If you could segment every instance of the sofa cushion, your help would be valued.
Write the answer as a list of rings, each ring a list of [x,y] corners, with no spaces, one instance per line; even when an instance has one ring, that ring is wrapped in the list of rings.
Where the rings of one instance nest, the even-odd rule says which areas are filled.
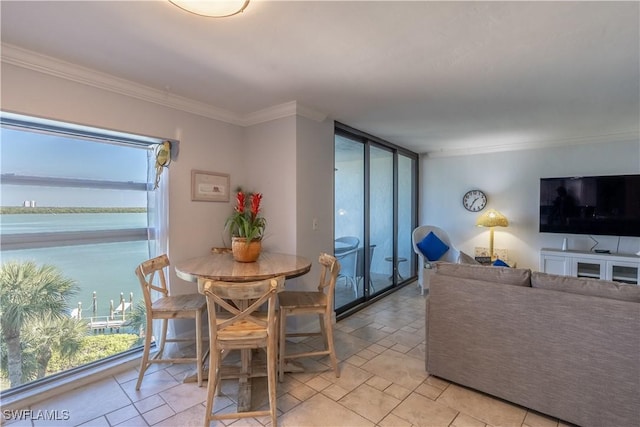
[[[417,243],[417,246],[426,258],[430,261],[436,261],[440,259],[450,248],[439,238],[432,232],[429,232],[421,241]]]
[[[467,279],[472,279],[480,281],[487,281],[493,283],[499,283],[527,287],[531,286],[531,271],[528,269],[522,269],[503,267],[496,267],[479,265],[463,264],[456,264],[443,262],[435,263],[436,273],[456,277]]]
[[[539,272],[532,272],[531,283],[532,287],[591,296],[634,302],[640,302],[640,286],[596,279],[557,275]]]

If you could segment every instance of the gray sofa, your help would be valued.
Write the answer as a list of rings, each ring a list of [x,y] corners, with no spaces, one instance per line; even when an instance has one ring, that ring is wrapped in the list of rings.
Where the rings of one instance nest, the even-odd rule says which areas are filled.
[[[523,269],[444,263],[437,263],[431,277],[426,316],[426,368],[429,373],[577,425],[604,427],[640,427],[640,286],[619,284],[615,282],[552,275]]]

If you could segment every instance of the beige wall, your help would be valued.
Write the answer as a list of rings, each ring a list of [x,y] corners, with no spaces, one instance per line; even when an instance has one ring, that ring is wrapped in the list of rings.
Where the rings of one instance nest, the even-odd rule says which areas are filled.
[[[276,252],[296,253],[296,182],[295,177],[297,168],[296,161],[296,117],[290,116],[245,128],[245,135],[246,144],[244,153],[247,178],[247,190],[263,192],[263,212],[267,220],[266,237],[263,241],[263,247],[268,250]]]
[[[329,120],[320,123],[301,117],[297,117],[297,160],[298,168],[296,172],[297,192],[297,247],[300,252],[308,254],[315,262],[321,252],[333,254],[334,240],[334,124]],[[317,286],[317,278],[320,270],[314,264],[312,286]],[[314,219],[317,225],[314,230]]]

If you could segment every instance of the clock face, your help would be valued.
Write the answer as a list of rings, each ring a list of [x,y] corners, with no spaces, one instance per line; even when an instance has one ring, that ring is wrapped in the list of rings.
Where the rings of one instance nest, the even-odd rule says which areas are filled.
[[[468,211],[475,212],[481,211],[485,207],[487,202],[487,198],[483,191],[477,190],[469,190],[463,197],[463,205]]]

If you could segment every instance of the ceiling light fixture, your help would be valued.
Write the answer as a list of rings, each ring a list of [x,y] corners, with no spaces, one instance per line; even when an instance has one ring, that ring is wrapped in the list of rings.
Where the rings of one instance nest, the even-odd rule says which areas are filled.
[[[169,0],[170,3],[190,13],[206,17],[214,17],[219,18],[232,16],[244,11],[244,10],[248,5],[250,0]]]

